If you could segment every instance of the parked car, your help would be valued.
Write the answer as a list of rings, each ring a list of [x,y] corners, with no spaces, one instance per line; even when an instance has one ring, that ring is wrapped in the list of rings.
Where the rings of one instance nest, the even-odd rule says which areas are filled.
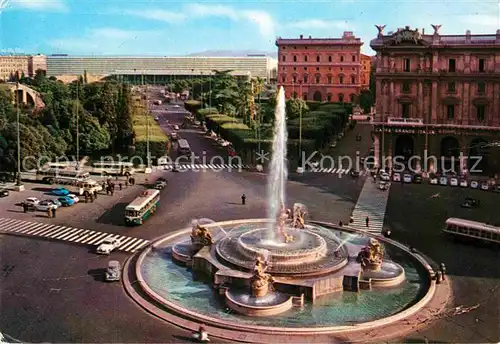
[[[419,174],[417,174],[413,176],[413,182],[418,184],[422,183],[423,180],[421,175]]]
[[[450,185],[453,186],[458,186],[459,184],[459,182],[457,178],[454,177],[450,179]]]
[[[40,202],[37,198],[33,197],[29,197],[31,198],[28,198],[22,203],[28,206],[29,207],[33,207]]]
[[[492,185],[492,190],[495,192],[500,193],[500,185],[494,185],[493,187]]]
[[[437,185],[439,182],[437,177],[431,177],[429,180],[430,184],[435,185]]]
[[[73,199],[74,203],[78,203],[79,201],[79,197],[74,194],[70,194],[66,196],[72,199]]]
[[[61,187],[62,188],[56,188],[51,191],[52,194],[58,196],[66,196],[70,194],[70,191],[66,189]]]
[[[360,172],[358,170],[352,169],[351,168],[350,175],[350,176],[354,178],[358,178],[360,176]]]
[[[460,187],[468,187],[468,183],[467,180],[463,179],[461,179],[459,183]]]
[[[159,121],[159,117],[157,115],[155,118],[155,121]]]
[[[404,174],[403,177],[403,181],[406,183],[411,183],[413,180],[412,176],[410,175],[412,174]]]
[[[439,180],[439,184],[444,186],[448,185],[448,181],[447,177],[440,177]]]
[[[50,201],[41,201],[35,205],[35,209],[38,211],[47,211],[50,209],[56,209],[59,207]]]
[[[401,174],[399,173],[394,173],[393,176],[393,181],[398,182],[402,181],[401,180]]]
[[[468,209],[472,208],[472,204],[470,202],[466,201],[464,201],[461,205],[462,208],[468,208]]]
[[[120,281],[121,277],[121,265],[119,261],[113,260],[108,262],[108,266],[105,273],[105,281]]]
[[[380,179],[384,181],[390,181],[390,177],[388,173],[387,172],[383,172],[383,170],[380,174]]]
[[[171,140],[173,141],[177,141],[179,138],[177,133],[176,132],[172,132],[170,135]]]
[[[96,252],[99,254],[108,254],[108,255],[115,249],[120,246],[121,243],[119,239],[113,238],[105,238],[97,248]]]
[[[471,204],[471,206],[479,206],[480,204],[480,200],[473,198],[469,197],[466,197],[465,200],[465,202],[467,202]]]
[[[177,131],[181,129],[180,128],[178,125],[174,125],[173,128],[173,129]]]
[[[479,187],[479,183],[476,181],[471,181],[470,186],[471,188],[476,189]]]
[[[481,186],[481,190],[488,191],[489,189],[489,184],[487,182],[483,182],[482,184],[481,182],[480,188]]]
[[[43,201],[51,202],[58,207],[61,207],[62,205],[62,203],[57,199],[48,199]]]
[[[389,183],[385,181],[380,181],[379,184],[379,189],[383,191],[386,191],[388,189]]]
[[[0,198],[1,198],[9,196],[9,194],[10,194],[8,190],[4,189],[0,189]]]
[[[75,201],[71,198],[67,196],[61,196],[63,197],[59,197],[58,200],[64,207],[71,206],[75,204]]]

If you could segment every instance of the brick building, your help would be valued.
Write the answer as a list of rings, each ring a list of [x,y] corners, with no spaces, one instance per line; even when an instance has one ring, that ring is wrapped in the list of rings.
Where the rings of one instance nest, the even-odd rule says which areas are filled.
[[[363,44],[360,39],[355,37],[352,32],[344,32],[342,38],[305,38],[301,35],[299,39],[279,38],[275,41],[278,48],[278,63],[277,84],[284,87],[287,98],[298,97],[305,100],[328,101],[334,102],[339,101],[351,102],[355,101],[361,90],[361,82],[360,78],[361,64],[360,48]]]
[[[500,141],[500,29],[494,34],[473,35],[469,30],[463,35],[441,35],[439,31],[440,25],[432,25],[434,32],[430,34],[407,27],[386,35],[382,32],[385,26],[377,26],[379,32],[377,37],[371,41],[370,45],[377,54],[375,65],[376,101],[376,113],[374,127],[375,150],[377,157],[402,156],[407,159],[412,155],[424,157],[424,151],[439,158],[437,167],[431,163],[424,166],[414,159],[411,163],[415,168],[424,167],[431,171],[450,168],[453,160],[455,171],[467,172],[479,159],[467,157],[482,156],[480,164],[477,168],[491,175],[500,171],[500,148],[494,146]]]
[[[372,56],[361,54],[361,62],[360,79],[361,89],[368,89],[370,84],[370,77],[372,61]]]
[[[37,69],[47,70],[46,56],[42,55],[2,55],[0,58],[0,80],[7,81],[13,77],[21,77],[23,74],[27,77],[33,77]]]

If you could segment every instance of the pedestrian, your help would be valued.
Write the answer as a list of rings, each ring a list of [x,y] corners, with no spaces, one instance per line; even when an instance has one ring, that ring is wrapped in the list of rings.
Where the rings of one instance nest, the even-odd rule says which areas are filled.
[[[55,218],[56,216],[56,207],[53,207],[52,210],[52,217]]]
[[[85,193],[85,203],[88,203],[89,198],[89,194],[87,193]]]
[[[97,199],[97,192],[95,189],[93,193],[94,193],[94,198]]]
[[[131,185],[135,185],[135,178],[131,178],[130,181],[131,181]]]
[[[129,183],[127,178],[125,181],[125,187],[128,188],[128,185]]]
[[[354,221],[353,215],[352,217],[351,215],[349,222],[350,223],[352,224]]]
[[[103,192],[105,189],[106,191],[106,184],[103,180],[102,187]]]
[[[92,204],[94,201],[94,195],[92,192],[90,195],[90,200]]]
[[[339,221],[339,227],[342,227],[343,225],[343,221]]]
[[[242,206],[243,205],[245,205],[246,201],[246,195],[243,193],[241,197]]]
[[[114,194],[114,186],[111,186],[111,191],[110,189],[111,195],[112,197]]]
[[[366,224],[366,227],[369,227],[369,222],[370,220],[368,216],[367,216],[365,220]]]
[[[116,175],[115,180],[118,181],[118,175]]]
[[[122,188],[122,184],[120,181],[119,185],[119,189],[121,192]]]
[[[28,208],[26,204],[24,203],[22,204],[24,213],[27,213],[27,209],[28,211],[27,207]]]
[[[52,218],[52,211],[49,207],[47,210],[47,214],[48,218]]]

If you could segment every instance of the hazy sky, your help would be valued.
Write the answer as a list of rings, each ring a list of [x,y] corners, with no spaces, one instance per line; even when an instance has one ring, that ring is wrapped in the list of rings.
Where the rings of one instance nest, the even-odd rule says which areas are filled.
[[[107,0],[0,0],[3,8],[0,17],[0,48],[1,52],[54,53],[97,55],[109,54],[118,55],[182,55],[207,50],[243,50],[252,49],[272,52],[276,50],[275,43],[276,36],[287,37],[297,37],[301,34],[316,37],[340,37],[345,30],[352,31],[364,41],[363,51],[372,54],[368,42],[378,34],[374,24],[386,24],[386,32],[408,25],[412,27],[425,28],[426,33],[432,33],[431,24],[442,24],[441,34],[463,34],[469,28],[473,33],[495,33],[500,27],[500,0],[453,1],[357,0],[301,1],[286,0],[276,1],[253,0],[231,1],[201,1],[131,0],[127,1]]]

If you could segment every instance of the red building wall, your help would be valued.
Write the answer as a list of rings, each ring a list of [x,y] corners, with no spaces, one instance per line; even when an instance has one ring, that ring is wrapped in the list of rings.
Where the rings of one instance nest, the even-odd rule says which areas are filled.
[[[306,100],[315,100],[336,102],[341,101],[355,101],[361,89],[361,59],[360,48],[363,43],[350,32],[344,32],[343,38],[327,38],[323,39],[311,38],[285,39],[279,38],[275,41],[278,48],[278,73],[277,81],[279,86],[284,86],[285,92],[287,98],[297,97]]]

